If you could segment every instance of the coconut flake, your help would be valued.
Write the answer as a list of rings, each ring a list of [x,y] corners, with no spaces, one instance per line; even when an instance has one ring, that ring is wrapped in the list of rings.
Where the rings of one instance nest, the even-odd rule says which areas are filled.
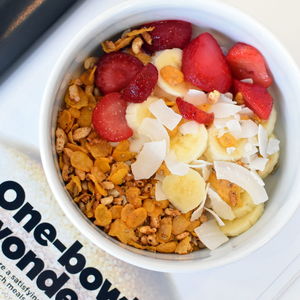
[[[241,109],[241,107],[237,105],[228,103],[219,102],[215,104],[210,108],[209,112],[213,112],[216,119],[217,118],[224,118],[232,116],[239,112]]]
[[[194,121],[190,121],[183,124],[179,127],[179,130],[182,135],[191,134],[197,134],[199,130],[199,123],[198,123]]]
[[[198,227],[194,229],[195,232],[200,240],[208,249],[213,250],[217,248],[229,240],[229,239],[219,228],[215,220],[211,220],[202,224]]]
[[[212,188],[208,188],[208,196],[210,200],[210,205],[212,209],[220,218],[228,220],[233,220],[235,217],[231,207],[220,197],[218,193],[213,190]]]
[[[246,154],[246,156],[250,156],[257,153],[258,151],[257,147],[251,143],[249,142],[245,144],[244,149],[244,150]]]
[[[226,127],[227,127],[227,125],[228,119],[226,118],[220,118],[216,119],[215,117],[214,122],[214,126],[218,129],[222,129]]]
[[[255,178],[255,181],[256,179],[258,183],[262,186],[266,185],[265,184],[261,177],[258,175],[256,171],[252,170],[250,171],[251,175]]]
[[[166,142],[167,148],[169,148],[170,139],[168,133],[166,129],[157,119],[149,118],[144,118],[144,119],[138,129],[138,133],[147,137],[152,141],[160,141],[165,140]]]
[[[165,158],[165,162],[167,167],[172,174],[182,176],[186,175],[189,171],[190,169],[188,165],[186,163],[180,162],[176,160],[176,156],[174,152],[170,151]]]
[[[158,171],[155,175],[154,179],[162,182],[164,180],[165,176],[160,174],[159,173]]]
[[[242,120],[240,121],[241,129],[240,131],[233,132],[233,135],[237,138],[250,138],[257,135],[258,133],[258,127],[256,123],[251,120]]]
[[[241,166],[235,163],[230,162],[218,161],[214,161],[214,167],[216,174],[217,179],[224,179],[236,184],[248,192],[252,198],[255,204],[259,204],[264,202],[268,200],[268,196],[264,187],[259,184],[254,178],[250,171],[244,167]]]
[[[154,102],[150,104],[149,109],[150,112],[166,127],[170,130],[173,130],[178,124],[181,121],[182,117],[180,114],[178,114],[168,107],[162,99],[158,99],[160,100]]]
[[[239,81],[246,83],[253,84],[253,79],[251,78],[246,78]]]
[[[264,170],[266,165],[268,161],[268,159],[267,158],[257,157],[257,155],[254,159],[253,157],[248,164],[248,167],[253,170],[257,170],[262,171]]]
[[[135,180],[144,179],[148,179],[158,170],[166,156],[166,140],[161,140],[163,141],[149,142],[145,143],[141,151],[137,156],[136,160],[131,166],[132,172],[134,176]]]
[[[278,139],[272,137],[272,138],[269,139],[267,147],[267,154],[270,155],[271,155],[279,151],[280,150],[279,146],[280,142]]]
[[[207,102],[207,94],[202,91],[194,89],[189,89],[184,97],[184,99],[185,101],[190,103],[196,106],[203,104]]]
[[[245,107],[242,107],[240,112],[238,113],[240,114],[249,115],[253,115],[254,113],[252,110],[247,107],[243,106]]]
[[[221,94],[218,102],[220,103],[224,103],[235,104],[238,102],[231,100],[233,99],[233,95],[231,93],[227,93],[225,94]]]
[[[151,140],[147,137],[142,135],[137,135],[139,136],[130,139],[130,145],[129,150],[132,152],[140,152],[140,151],[145,143],[150,141]]]
[[[199,207],[195,210],[194,211],[191,216],[190,221],[194,221],[200,218],[203,212],[204,207],[207,197],[208,187],[209,189],[210,184],[208,183],[206,187],[204,200],[200,203]]]
[[[241,126],[239,121],[235,119],[233,119],[226,122],[226,127],[227,127],[229,131],[236,133],[240,133],[241,131]]]
[[[202,176],[206,182],[208,180],[212,171],[212,167],[208,165],[204,166],[206,167],[201,168],[201,172]]]
[[[227,147],[226,150],[226,151],[230,156],[236,149],[236,147]]]
[[[267,132],[263,126],[259,124],[258,129],[258,140],[259,150],[260,154],[264,157],[267,157],[267,153],[268,137]]]
[[[224,226],[225,224],[219,216],[212,210],[206,207],[204,207],[204,210],[208,211],[215,219],[217,222],[219,226]]]
[[[158,201],[167,200],[167,197],[163,191],[162,187],[162,183],[161,182],[157,182],[155,185],[155,200]]]

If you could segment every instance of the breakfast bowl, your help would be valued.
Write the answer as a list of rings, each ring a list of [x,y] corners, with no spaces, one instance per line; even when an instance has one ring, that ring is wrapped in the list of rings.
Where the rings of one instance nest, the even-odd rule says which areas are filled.
[[[45,90],[40,117],[40,145],[41,157],[45,173],[52,192],[66,215],[79,231],[93,242],[98,247],[112,255],[131,264],[147,269],[165,272],[182,272],[208,269],[226,264],[237,260],[251,253],[266,243],[284,226],[298,206],[299,201],[297,197],[300,190],[298,182],[300,178],[298,168],[299,164],[300,142],[295,137],[295,130],[300,127],[300,121],[298,116],[300,112],[300,105],[297,99],[300,74],[294,62],[284,48],[268,31],[255,21],[238,10],[220,3],[184,0],[173,3],[166,1],[150,1],[126,1],[100,14],[80,31],[67,46],[54,67]],[[134,248],[118,241],[101,230],[83,214],[65,188],[65,184],[62,179],[55,147],[55,132],[58,113],[62,109],[65,92],[71,79],[78,76],[85,58],[95,55],[99,55],[100,44],[129,28],[159,20],[184,20],[193,24],[193,36],[203,32],[210,32],[218,41],[221,46],[228,49],[236,42],[241,42],[249,44],[257,48],[264,56],[273,78],[273,83],[271,91],[278,114],[276,126],[276,134],[280,141],[280,166],[274,175],[267,178],[266,183],[266,189],[270,200],[266,203],[264,212],[256,224],[244,233],[231,239],[215,250],[202,249],[185,255],[152,252]]]

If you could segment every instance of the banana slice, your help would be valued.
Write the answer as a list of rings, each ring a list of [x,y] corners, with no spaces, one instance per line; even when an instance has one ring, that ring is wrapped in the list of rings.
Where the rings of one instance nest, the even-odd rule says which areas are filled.
[[[251,212],[255,207],[255,205],[252,200],[251,196],[246,192],[243,192],[241,195],[241,206],[237,207],[232,207],[232,210],[236,218],[240,218]]]
[[[149,105],[155,101],[159,100],[159,98],[150,96],[147,100],[141,103],[131,103],[127,106],[126,113],[126,118],[128,125],[133,131],[137,132],[138,129],[142,122],[144,118],[155,118],[149,110]]]
[[[230,237],[237,236],[245,232],[246,231],[256,223],[261,216],[264,210],[264,204],[260,204],[255,206],[255,208],[248,213],[241,217],[233,220],[231,221],[224,220],[225,225],[220,227],[220,229],[225,235]]]
[[[170,145],[170,149],[175,153],[177,160],[181,162],[188,163],[199,158],[203,154],[207,147],[208,140],[208,136],[206,127],[202,124],[195,123],[196,134],[186,134],[184,135],[179,132],[173,137],[171,138]]]
[[[227,161],[236,161],[240,159],[244,156],[244,148],[247,141],[246,139],[238,139],[236,145],[235,143],[234,147],[230,147],[232,151],[228,152],[227,150],[228,148],[223,147],[218,140],[218,135],[219,131],[216,127],[212,127],[208,129],[208,146],[206,151],[204,155],[208,161],[220,160]]]
[[[264,170],[262,171],[258,171],[259,176],[264,179],[265,178],[273,171],[277,164],[279,159],[279,151],[267,157],[269,159],[266,165]]]
[[[186,84],[184,82],[175,86],[170,85],[164,80],[160,74],[160,70],[164,67],[167,66],[171,66],[175,67],[180,70],[181,70],[182,58],[182,50],[178,48],[172,48],[174,49],[169,49],[156,52],[152,59],[152,62],[156,67],[159,73],[159,75],[157,85],[168,94],[179,97],[183,97],[186,94],[187,90]]]
[[[197,172],[191,169],[190,169],[188,173],[183,176],[173,175],[169,175],[165,177],[162,183],[162,192],[166,195],[168,200],[179,210],[183,213],[186,213],[191,210],[197,207],[201,202],[205,200],[206,196],[205,182],[201,175]]]
[[[275,125],[277,118],[277,112],[274,106],[273,107],[270,116],[268,120],[262,122],[261,124],[266,130],[269,137],[272,133],[273,133]]]

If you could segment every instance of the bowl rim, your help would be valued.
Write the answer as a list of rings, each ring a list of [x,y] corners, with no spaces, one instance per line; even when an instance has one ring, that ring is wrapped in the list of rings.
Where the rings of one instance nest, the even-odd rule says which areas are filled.
[[[279,51],[286,62],[289,66],[291,72],[296,81],[300,82],[300,73],[294,61],[282,45],[277,40],[272,33],[251,17],[236,8],[220,2],[198,0],[196,3],[192,0],[177,0],[176,3],[171,3],[167,0],[145,0],[141,2],[140,0],[129,0],[113,6],[97,16],[77,33],[59,57],[49,77],[44,93],[40,112],[39,129],[40,152],[43,168],[50,188],[55,198],[68,218],[79,231],[93,243],[101,249],[114,256],[126,262],[145,269],[164,272],[186,272],[210,269],[218,266],[222,266],[238,260],[248,255],[261,247],[275,236],[279,231],[288,221],[298,206],[300,200],[291,201],[283,205],[281,209],[277,212],[276,219],[266,235],[260,236],[247,248],[235,249],[232,254],[223,257],[219,257],[213,260],[203,261],[199,258],[198,260],[184,260],[184,262],[160,259],[141,255],[125,249],[114,243],[100,234],[95,235],[95,229],[87,222],[69,199],[59,179],[55,166],[53,156],[51,139],[49,134],[52,115],[48,114],[52,109],[54,98],[53,96],[56,92],[57,82],[63,68],[70,57],[72,57],[75,48],[78,52],[78,46],[89,32],[93,31],[110,19],[112,15],[118,15],[132,8],[141,8],[144,12],[147,8],[151,9],[168,8],[168,7],[193,8],[212,11],[221,9],[226,14],[230,14],[232,18],[237,18],[257,32],[259,32],[264,36],[266,43],[270,43]],[[288,197],[300,192],[300,185],[296,185],[297,179],[300,180],[300,174],[299,170],[294,178],[294,183]]]

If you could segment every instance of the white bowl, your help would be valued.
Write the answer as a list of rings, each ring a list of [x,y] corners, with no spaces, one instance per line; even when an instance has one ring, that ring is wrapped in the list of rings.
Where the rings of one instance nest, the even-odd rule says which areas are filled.
[[[238,10],[219,3],[205,1],[179,0],[173,2],[165,1],[144,0],[124,2],[101,14],[79,32],[61,55],[50,77],[46,88],[42,105],[40,124],[40,149],[43,166],[50,186],[56,198],[66,215],[80,231],[96,245],[119,259],[143,268],[160,271],[176,272],[202,270],[230,263],[247,255],[259,248],[272,238],[290,218],[299,203],[300,182],[299,173],[300,144],[297,131],[300,127],[299,88],[300,76],[296,65],[284,48],[269,32],[254,20]],[[66,191],[59,170],[54,145],[54,135],[57,113],[62,104],[63,95],[71,75],[77,74],[85,57],[98,50],[100,42],[132,26],[142,24],[150,21],[164,19],[184,19],[200,27],[196,31],[211,31],[222,45],[230,45],[235,41],[240,41],[248,43],[258,48],[264,54],[274,78],[275,86],[272,91],[279,113],[276,131],[281,141],[281,150],[280,167],[274,176],[267,180],[267,188],[270,198],[262,217],[250,230],[214,251],[203,250],[182,256],[171,254],[153,253],[137,249],[124,245],[107,235],[91,223],[81,212]]]

